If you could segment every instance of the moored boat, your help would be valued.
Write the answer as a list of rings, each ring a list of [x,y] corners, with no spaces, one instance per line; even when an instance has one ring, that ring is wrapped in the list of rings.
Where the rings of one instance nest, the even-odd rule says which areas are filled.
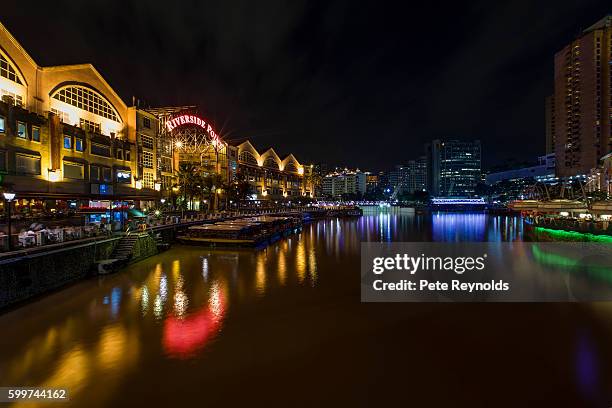
[[[182,243],[188,244],[210,246],[240,246],[253,247],[262,246],[275,241],[301,227],[301,220],[291,217],[259,216],[249,218],[232,220],[206,225],[190,227],[184,235],[177,237],[177,240]]]

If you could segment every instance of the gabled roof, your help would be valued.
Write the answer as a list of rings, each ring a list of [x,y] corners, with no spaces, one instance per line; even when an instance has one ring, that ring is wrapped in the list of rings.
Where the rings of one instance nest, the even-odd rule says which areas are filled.
[[[60,71],[83,70],[81,69],[89,70],[93,73],[96,78],[108,89],[113,96],[123,104],[122,108],[127,108],[127,106],[123,100],[115,91],[112,87],[97,70],[92,64],[88,63],[82,64],[62,65],[56,66],[42,67],[41,70],[47,72]]]
[[[5,26],[0,22],[0,30],[5,32],[5,34],[7,37],[13,44],[26,58],[32,65],[39,68],[38,64],[33,59],[21,45]]]
[[[65,65],[42,67],[33,59],[25,49],[2,23],[0,21],[0,30],[5,32],[6,36],[10,41],[25,57],[34,67],[42,71],[52,72],[55,71],[61,71],[85,69],[92,71],[94,75],[100,80],[105,87],[109,89],[112,95],[123,104],[122,108],[127,108],[127,106],[123,100],[97,70],[93,65],[89,63],[79,64]]]
[[[612,27],[612,15],[607,15],[583,31],[583,33],[589,33],[589,32],[608,27]]]

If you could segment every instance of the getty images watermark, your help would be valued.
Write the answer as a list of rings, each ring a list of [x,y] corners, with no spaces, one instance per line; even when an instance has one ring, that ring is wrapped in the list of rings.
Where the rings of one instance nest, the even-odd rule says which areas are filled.
[[[494,302],[522,301],[527,302],[612,300],[612,245],[605,243],[529,243],[525,242],[505,243],[362,243],[361,260],[361,300],[365,302],[440,301],[475,302],[489,301]]]

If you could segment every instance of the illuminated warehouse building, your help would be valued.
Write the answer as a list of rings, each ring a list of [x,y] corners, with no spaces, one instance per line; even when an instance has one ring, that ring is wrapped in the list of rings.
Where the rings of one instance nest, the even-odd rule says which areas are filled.
[[[238,171],[251,186],[251,191],[255,199],[275,199],[296,197],[313,197],[312,177],[304,177],[305,167],[299,163],[292,153],[281,159],[272,147],[262,153],[258,152],[250,142],[246,141],[237,146]]]
[[[240,169],[253,179],[253,192],[263,199],[287,196],[308,195],[313,191],[303,182],[304,169],[291,154],[282,160],[271,149],[261,155],[247,142],[237,146],[229,146],[206,120],[198,116],[195,107],[144,109],[127,105],[91,64],[40,67],[0,22],[0,175],[2,188],[16,193],[16,206],[31,211],[88,210],[95,214],[97,208],[108,209],[114,206],[147,207],[163,198],[172,196],[177,187],[177,172],[181,162],[195,162],[203,171],[220,173],[225,181],[230,181]]]
[[[0,172],[4,189],[13,189],[19,200],[16,204],[39,208],[43,206],[80,208],[97,207],[106,198],[143,201],[154,200],[161,196],[155,163],[155,137],[158,125],[154,115],[132,107],[128,107],[92,65],[86,64],[46,67],[40,67],[0,23],[0,91],[2,98],[0,105]]]

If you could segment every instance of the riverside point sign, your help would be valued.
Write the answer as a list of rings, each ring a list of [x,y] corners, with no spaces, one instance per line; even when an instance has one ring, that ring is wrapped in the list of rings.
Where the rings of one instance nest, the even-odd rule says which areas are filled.
[[[219,137],[210,124],[209,124],[203,119],[197,116],[193,115],[181,115],[170,120],[166,122],[166,126],[168,131],[172,131],[177,127],[183,125],[187,125],[191,124],[199,126],[203,129],[209,134],[211,138],[216,139]]]

